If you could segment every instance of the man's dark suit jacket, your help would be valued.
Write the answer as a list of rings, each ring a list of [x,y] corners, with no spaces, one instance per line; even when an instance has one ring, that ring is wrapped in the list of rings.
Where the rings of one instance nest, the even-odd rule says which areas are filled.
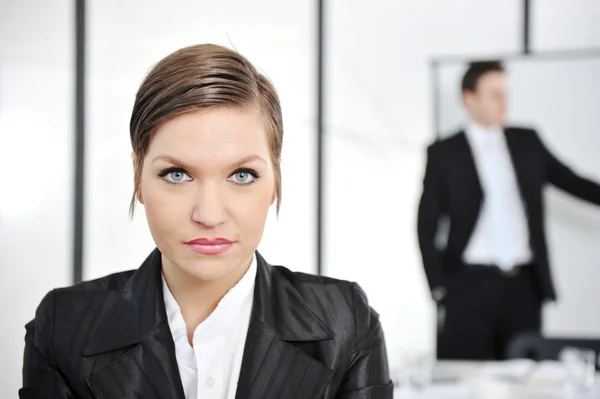
[[[22,388],[19,393],[21,399],[64,399],[68,398],[125,399],[185,399],[177,364],[174,344],[166,316],[161,281],[161,253],[156,249],[138,270],[120,273],[50,292],[40,304],[34,320],[27,325]],[[377,314],[369,306],[362,290],[354,283],[292,272],[283,267],[271,266],[257,253],[258,267],[251,318],[236,394],[236,399],[281,399],[342,398],[347,399],[392,398],[384,340]]]
[[[484,196],[471,149],[464,131],[437,142],[428,147],[426,168],[423,191],[418,213],[418,237],[425,270],[430,288],[446,287],[448,277],[463,267],[462,257],[476,224]],[[558,160],[544,145],[534,130],[518,128],[506,128],[505,135],[526,212],[538,291],[541,300],[554,300],[556,295],[550,272],[544,225],[544,210],[543,185],[550,183],[584,200],[600,205],[600,185],[578,175]],[[440,249],[435,243],[439,220],[443,216],[448,216],[450,227],[446,248]]]

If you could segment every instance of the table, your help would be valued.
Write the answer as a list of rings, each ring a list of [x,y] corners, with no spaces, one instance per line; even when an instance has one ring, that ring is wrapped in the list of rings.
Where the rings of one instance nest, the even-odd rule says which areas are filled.
[[[440,361],[434,366],[433,375],[433,382],[431,386],[421,391],[412,391],[405,387],[396,387],[394,398],[399,399],[593,399],[600,399],[600,374],[596,372],[596,389],[592,392],[585,394],[575,394],[564,388],[567,376],[565,370],[559,362],[543,362],[537,363],[525,360],[518,361],[497,362]]]

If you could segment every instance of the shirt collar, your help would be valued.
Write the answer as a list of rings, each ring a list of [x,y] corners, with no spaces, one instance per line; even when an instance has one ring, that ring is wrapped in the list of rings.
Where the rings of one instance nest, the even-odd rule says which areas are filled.
[[[214,311],[198,327],[196,331],[201,330],[222,331],[229,328],[239,320],[239,314],[244,304],[248,299],[252,299],[257,271],[257,264],[256,255],[254,254],[250,266],[244,275],[235,286],[230,289],[221,300]],[[186,326],[182,316],[180,307],[169,288],[163,276],[162,277],[162,286],[166,313],[172,333],[174,339],[181,335],[187,336]]]
[[[471,120],[466,130],[466,134],[469,140],[470,141],[479,145],[492,141],[499,140],[503,138],[503,130],[501,126],[484,126]]]

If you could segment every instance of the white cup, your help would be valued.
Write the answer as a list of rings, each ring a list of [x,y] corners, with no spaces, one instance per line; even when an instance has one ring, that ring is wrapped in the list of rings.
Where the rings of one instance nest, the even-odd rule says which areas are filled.
[[[585,348],[565,347],[560,353],[559,358],[565,368],[567,374],[566,387],[569,391],[578,392],[589,392],[594,389],[595,379],[595,363],[596,355],[593,350]]]

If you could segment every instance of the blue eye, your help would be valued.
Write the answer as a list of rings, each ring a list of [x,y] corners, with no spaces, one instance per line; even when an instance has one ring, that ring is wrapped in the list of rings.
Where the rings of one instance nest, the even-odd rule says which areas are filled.
[[[254,169],[246,168],[240,168],[233,173],[227,180],[236,184],[243,185],[248,185],[254,183],[259,177],[258,173]]]
[[[193,180],[183,169],[179,168],[168,168],[160,173],[159,176],[169,183],[175,183],[175,184],[183,182]]]
[[[233,175],[237,183],[247,183],[253,181],[254,177],[249,174],[250,173],[244,172],[239,172]]]
[[[166,176],[169,177],[172,181],[176,182],[183,181],[186,175],[182,172],[178,171],[176,172],[171,172]]]

